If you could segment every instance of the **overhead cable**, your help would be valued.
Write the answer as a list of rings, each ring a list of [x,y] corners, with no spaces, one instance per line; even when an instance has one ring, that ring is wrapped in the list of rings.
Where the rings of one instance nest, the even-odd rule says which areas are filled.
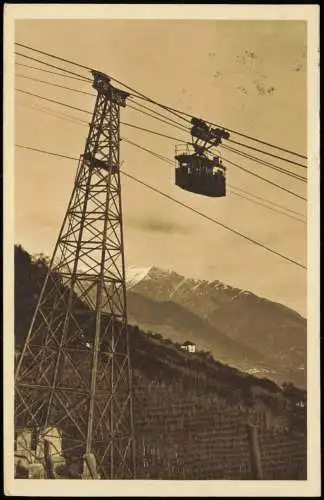
[[[191,121],[183,117],[193,118],[190,114],[176,109],[158,102],[133,88],[123,82],[120,81],[110,75],[108,75],[109,78],[123,86],[140,97],[172,113],[179,118],[184,120],[188,122]],[[203,120],[213,125],[219,127],[224,128],[228,131],[236,134],[259,143],[282,151],[299,157],[307,160],[306,156],[276,145],[270,143],[253,137],[248,135],[221,125],[216,124],[207,120]],[[63,58],[54,54],[37,49],[34,48],[28,45],[17,42],[15,42],[16,45],[35,52],[78,67],[86,70],[91,71],[95,69],[87,66],[65,58]],[[302,167],[307,168],[303,165],[298,165]],[[73,74],[72,72],[69,73]]]
[[[216,224],[249,242],[254,244],[275,255],[276,255],[285,260],[296,265],[301,268],[306,269],[308,268],[306,266],[291,258],[255,240],[235,229],[230,227],[219,221],[201,212],[169,195],[158,189],[135,177],[130,174],[120,170],[122,174],[140,184],[155,192],[181,206],[193,212],[207,220]],[[16,144],[16,147],[41,153],[59,157],[71,160],[78,161],[79,158],[74,157],[51,152],[41,149],[35,148],[20,144]]]

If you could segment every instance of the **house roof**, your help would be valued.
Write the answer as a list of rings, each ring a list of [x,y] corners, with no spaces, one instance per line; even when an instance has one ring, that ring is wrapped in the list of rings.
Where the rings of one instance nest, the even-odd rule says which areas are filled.
[[[192,343],[194,342],[189,341],[185,341],[183,344],[184,346],[195,345],[197,344]]]

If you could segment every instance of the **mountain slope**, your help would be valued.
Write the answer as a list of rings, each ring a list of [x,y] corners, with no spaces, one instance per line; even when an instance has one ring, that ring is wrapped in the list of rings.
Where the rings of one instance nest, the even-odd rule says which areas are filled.
[[[305,365],[306,361],[306,321],[293,311],[285,307],[254,295],[216,282],[197,281],[185,278],[175,273],[152,268],[133,272],[133,278],[128,289],[128,314],[129,322],[145,330],[155,331],[176,342],[190,340],[198,343],[198,348],[210,351],[215,359],[245,371],[266,375],[281,384],[288,380],[301,387],[306,387]],[[34,259],[20,247],[15,247],[15,290],[20,302],[15,301],[16,326],[15,331],[17,346],[21,345],[26,334],[47,267],[45,259]]]
[[[220,363],[204,352],[193,356],[189,353],[184,352],[175,344],[162,338],[158,335],[150,333],[146,334],[137,327],[129,325],[129,334],[134,378],[137,383],[151,383],[155,380],[162,382],[188,383],[192,389],[194,383],[198,383],[205,387],[210,387],[213,391],[217,386],[222,391],[233,393],[233,391],[244,392],[247,388],[260,387],[271,394],[281,393],[280,387],[266,379],[262,380]],[[17,351],[21,351],[27,334],[41,288],[47,269],[47,262],[43,259],[33,260],[29,254],[19,246],[15,246],[15,347]],[[151,306],[154,301],[148,301],[148,306]],[[171,303],[172,309],[179,307]],[[200,320],[197,316],[196,320],[199,324]]]
[[[134,423],[137,447],[136,456],[137,479],[250,479],[248,445],[246,433],[247,418],[258,424],[264,474],[264,479],[306,479],[306,393],[290,385],[282,388],[270,380],[257,378],[216,361],[207,353],[201,352],[193,354],[184,351],[177,345],[155,333],[145,333],[136,326],[128,325],[129,330],[134,406]],[[25,339],[47,268],[45,259],[34,259],[20,247],[15,247],[15,348],[20,352]],[[159,319],[179,317],[181,326],[183,308],[171,303],[164,305],[148,300],[146,315],[142,312],[142,319],[149,320],[149,314],[160,314]],[[79,478],[81,455],[65,451],[67,466],[62,477]],[[83,362],[85,350],[79,350],[79,368],[88,379],[92,364]],[[184,330],[191,324],[202,328],[204,322],[192,313]],[[95,314],[75,295],[78,308],[87,309],[87,313]],[[75,343],[86,344],[86,337],[76,337]]]
[[[248,347],[229,337],[189,310],[179,304],[169,301],[162,301],[158,302],[139,294],[129,291],[128,294],[128,319],[131,324],[137,324],[146,330],[153,330],[159,332],[177,342],[183,342],[189,339],[193,339],[198,343],[199,348],[213,352],[216,358],[229,364],[233,364],[238,367],[246,368],[252,365],[262,368],[263,364],[260,360],[260,356],[258,352]]]
[[[165,322],[161,325],[160,314],[151,301],[150,323],[144,322],[142,310],[148,307],[144,300],[141,304],[139,296],[156,301],[162,309],[166,302],[181,305],[183,323],[187,324],[192,314],[202,319],[204,328],[196,323],[190,330],[190,340],[207,347],[219,360],[223,354],[218,350],[217,338],[221,335],[228,340],[229,338],[236,342],[236,346],[245,346],[253,356],[246,357],[244,347],[241,356],[237,350],[232,352],[231,362],[236,366],[244,368],[250,363],[249,367],[257,371],[260,366],[265,366],[279,382],[291,379],[300,386],[306,386],[306,365],[307,321],[296,312],[282,305],[257,296],[250,292],[231,287],[218,281],[209,282],[200,280],[187,279],[176,273],[152,267],[135,280],[128,284],[128,299],[131,321],[143,327],[148,327],[169,335],[171,339],[180,338],[179,327],[173,324],[173,328],[167,330]]]

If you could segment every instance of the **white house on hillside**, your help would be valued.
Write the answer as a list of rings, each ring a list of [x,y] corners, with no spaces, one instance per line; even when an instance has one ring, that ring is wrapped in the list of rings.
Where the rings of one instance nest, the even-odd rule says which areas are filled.
[[[195,353],[197,348],[196,344],[195,344],[190,341],[186,341],[182,344],[181,349],[188,351],[187,352]]]

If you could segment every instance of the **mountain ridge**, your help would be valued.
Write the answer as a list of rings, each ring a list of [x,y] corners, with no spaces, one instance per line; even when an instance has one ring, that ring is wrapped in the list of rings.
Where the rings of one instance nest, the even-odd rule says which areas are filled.
[[[280,387],[272,381],[264,378],[260,379],[240,371],[235,368],[219,362],[210,356],[208,352],[200,352],[193,356],[180,348],[180,344],[169,341],[157,333],[141,331],[138,326],[128,325],[130,333],[129,338],[131,346],[133,363],[133,372],[138,383],[160,381],[172,380],[176,383],[181,382],[179,375],[188,373],[188,383],[192,385],[192,380],[205,379],[210,385],[210,389],[215,390],[215,384],[221,384],[225,391],[234,389],[239,391],[244,390],[245,384],[265,389],[271,393],[282,393]],[[40,292],[48,269],[46,259],[42,258],[34,259],[20,246],[15,245],[15,352],[17,357],[22,351],[23,347]],[[87,310],[87,306],[80,301],[80,305]],[[78,340],[87,344],[87,338]]]
[[[306,318],[300,313],[294,309],[279,302],[260,295],[248,289],[242,289],[229,284],[227,284],[217,279],[209,280],[198,278],[185,277],[176,271],[163,269],[154,265],[150,265],[152,266],[142,267],[130,266],[126,268],[126,282],[127,288],[131,290],[139,282],[153,275],[151,274],[162,277],[166,275],[172,275],[181,278],[181,282],[188,281],[193,282],[193,286],[199,287],[200,285],[207,284],[215,286],[223,290],[230,290],[237,293],[237,295],[245,295],[257,297],[261,301],[265,301],[270,302],[285,310],[286,310],[295,314],[302,320],[306,321]],[[138,270],[139,279],[135,281],[127,278],[128,273],[132,272],[135,274]],[[140,273],[145,270],[147,272],[140,278]]]
[[[156,332],[176,343],[183,343],[186,339],[195,342],[198,350],[208,350],[215,359],[248,373],[265,375],[280,384],[289,381],[302,388],[306,388],[306,320],[289,308],[217,281],[196,280],[184,277],[173,271],[164,271],[154,265],[137,273],[137,279],[127,290],[128,315],[130,324],[137,326],[146,331]],[[20,299],[27,302],[32,298],[27,294]],[[22,256],[26,261],[31,257]],[[20,323],[20,314],[16,321]],[[19,290],[20,283],[18,279],[17,284]]]
[[[306,386],[306,362],[307,320],[298,313],[284,305],[259,296],[250,291],[232,287],[217,280],[211,281],[187,278],[174,271],[161,269],[152,265],[136,282],[127,287],[128,302],[131,322],[169,336],[173,340],[184,340],[179,331],[179,319],[174,318],[173,325],[161,324],[160,313],[156,313],[156,321],[152,312],[148,321],[144,321],[140,311],[148,308],[146,299],[153,300],[166,312],[166,303],[171,302],[181,307],[183,323],[188,325],[188,319],[192,313],[205,322],[195,329],[188,329],[188,339],[209,350],[219,360],[220,353],[217,337],[221,334],[228,344],[228,339],[235,340],[236,346],[241,345],[241,357],[236,348],[228,359],[220,358],[225,362],[229,362],[241,369],[253,369],[264,368],[282,382],[288,376],[301,386]],[[246,349],[254,355],[242,359]],[[151,301],[152,311],[157,309]],[[131,305],[134,300],[136,308]],[[181,314],[179,308],[176,314]],[[202,335],[201,327],[205,331]]]

